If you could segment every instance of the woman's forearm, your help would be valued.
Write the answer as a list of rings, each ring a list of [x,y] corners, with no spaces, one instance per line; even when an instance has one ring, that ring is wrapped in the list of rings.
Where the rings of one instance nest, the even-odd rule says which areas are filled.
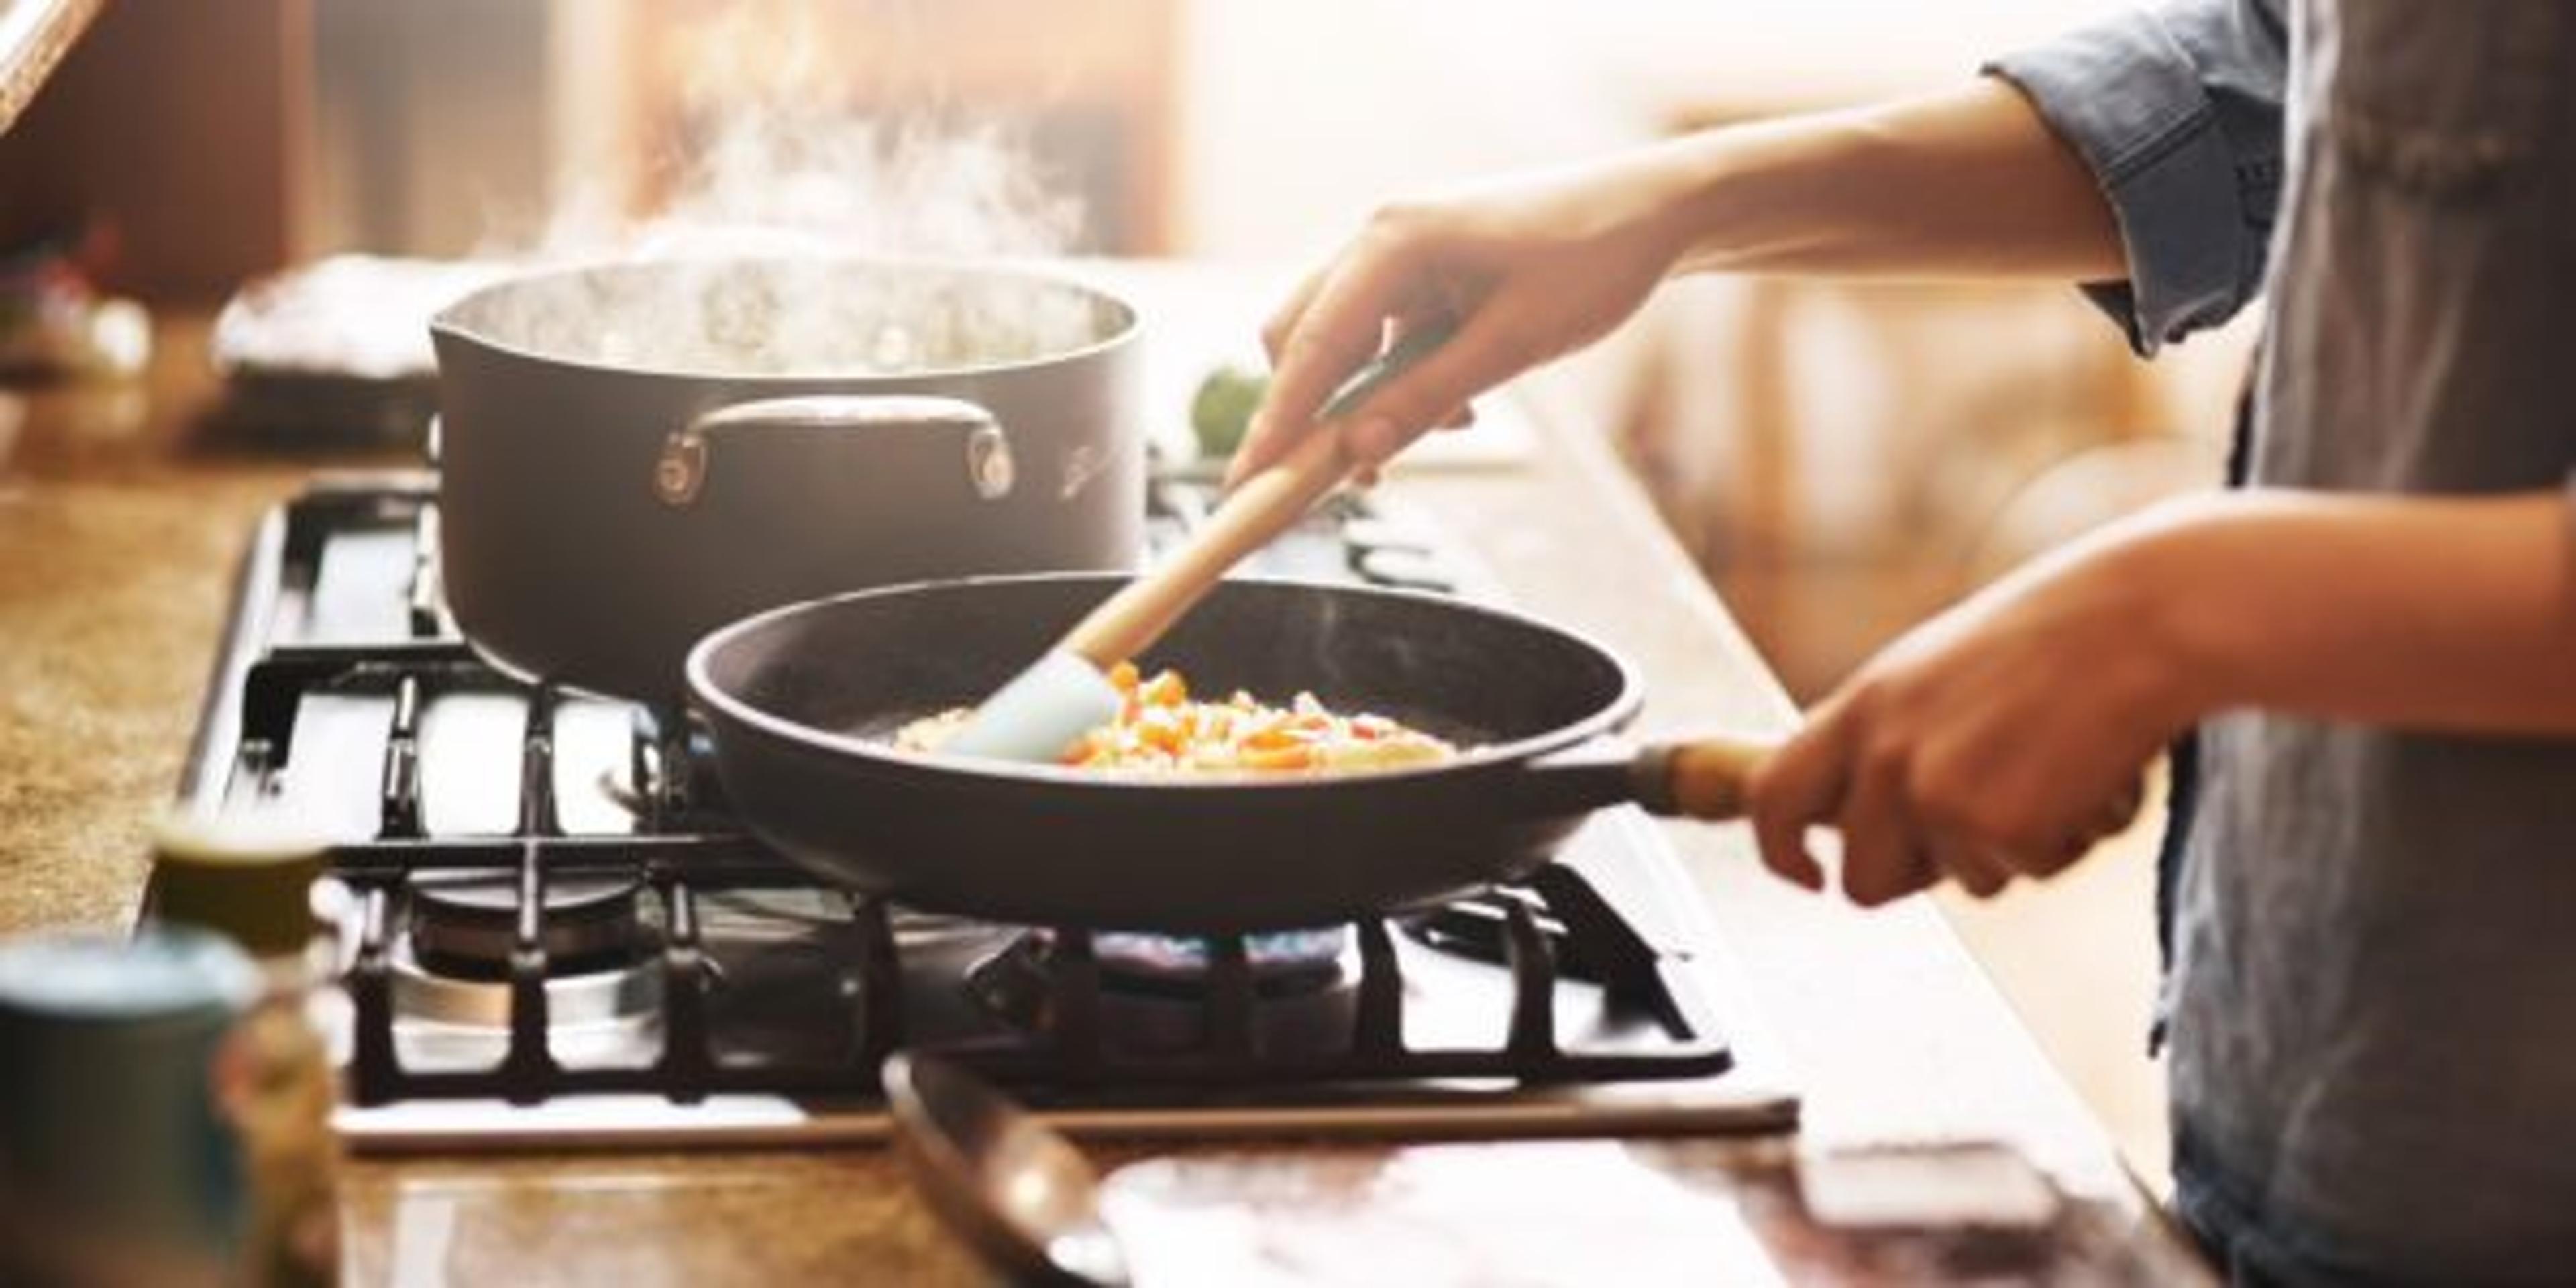
[[[1231,469],[1237,480],[1276,460],[1305,433],[1333,391],[1382,346],[1389,323],[1418,324],[1445,313],[1457,334],[1377,392],[1343,441],[1357,461],[1379,462],[1501,381],[1595,341],[1633,313],[1665,277],[1694,270],[2115,280],[2127,272],[2114,218],[2085,168],[2010,85],[1981,80],[1948,93],[1879,108],[1712,131],[1585,163],[1382,207],[1344,249],[1291,292],[1263,330],[1275,366],[1268,392]]]
[[[1653,187],[1676,223],[1677,269],[1934,277],[2031,276],[2080,281],[2120,279],[2127,273],[2115,218],[2089,172],[2013,87],[1999,80],[1981,79],[1952,91],[1882,106],[1715,130],[1655,146],[1629,158],[1637,179]]]
[[[2412,498],[2256,491],[2187,505],[2138,544],[2137,574],[2152,579],[2151,601],[2164,606],[2160,625],[2197,711],[2255,707],[2314,717],[2437,731],[2553,736],[2576,735],[2576,527],[2566,494],[2556,491],[2469,498]]]

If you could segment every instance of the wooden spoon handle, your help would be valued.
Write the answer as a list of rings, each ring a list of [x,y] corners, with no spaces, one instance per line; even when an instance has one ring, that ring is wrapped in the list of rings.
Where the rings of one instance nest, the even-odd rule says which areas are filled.
[[[1286,456],[1242,482],[1208,518],[1193,537],[1164,564],[1124,586],[1077,624],[1064,640],[1064,647],[1105,670],[1144,651],[1215,585],[1232,566],[1285,531],[1345,477],[1353,467],[1336,426],[1320,426]]]
[[[1217,583],[1232,566],[1288,529],[1354,468],[1336,423],[1365,405],[1378,389],[1447,341],[1455,331],[1455,319],[1439,318],[1418,323],[1335,391],[1316,414],[1314,430],[1287,455],[1238,484],[1186,545],[1164,564],[1132,582],[1098,606],[1070,631],[1059,646],[1105,671],[1145,651]]]

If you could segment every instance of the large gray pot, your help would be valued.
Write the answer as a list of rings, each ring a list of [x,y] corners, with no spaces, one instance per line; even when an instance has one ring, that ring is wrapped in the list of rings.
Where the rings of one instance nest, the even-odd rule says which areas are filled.
[[[634,264],[545,273],[504,282],[464,298],[433,319],[441,408],[440,550],[449,605],[476,649],[509,672],[651,702],[677,701],[689,644],[715,627],[760,609],[849,589],[965,574],[1132,567],[1141,552],[1145,488],[1137,315],[1127,304],[1091,288],[1024,269],[952,264],[768,259]]]

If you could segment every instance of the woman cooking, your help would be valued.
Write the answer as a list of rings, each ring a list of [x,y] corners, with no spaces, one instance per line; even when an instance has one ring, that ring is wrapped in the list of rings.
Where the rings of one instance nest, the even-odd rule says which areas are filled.
[[[1694,270],[2043,276],[2082,283],[2142,354],[2221,322],[2261,295],[2267,333],[2243,455],[2248,488],[2150,511],[2036,562],[1901,638],[1825,699],[1756,779],[1752,809],[1765,862],[1784,879],[1822,888],[1809,828],[1838,830],[1842,891],[1869,906],[1947,879],[1981,895],[2062,869],[2131,814],[2142,770],[2177,736],[2195,735],[2178,769],[2169,1016],[2179,1212],[2230,1274],[2248,1283],[2560,1280],[2576,1265],[2576,810],[2576,414],[2559,388],[2571,350],[2557,321],[2576,279],[2576,7],[2551,0],[2182,0],[2004,58],[1955,91],[1870,110],[1723,130],[1614,155],[1579,169],[1387,208],[1283,305],[1266,333],[1277,373],[1236,471],[1273,459],[1388,330],[1447,315],[1459,333],[1337,429],[1364,460],[1384,459],[1503,379],[1600,337],[1670,274]]]

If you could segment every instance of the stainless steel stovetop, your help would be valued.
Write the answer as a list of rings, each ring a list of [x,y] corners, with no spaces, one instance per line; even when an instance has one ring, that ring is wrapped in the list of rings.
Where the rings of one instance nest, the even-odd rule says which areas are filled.
[[[363,1149],[782,1143],[883,1136],[875,1067],[897,1047],[935,1049],[985,1071],[1069,1131],[1114,1136],[1626,1134],[1781,1128],[1795,1120],[1793,1085],[1657,825],[1631,809],[1598,814],[1555,866],[1530,882],[1416,916],[1287,934],[1198,941],[1067,927],[1034,930],[937,917],[819,887],[733,826],[681,720],[632,705],[524,685],[483,666],[457,635],[437,590],[433,476],[407,473],[326,478],[268,517],[248,555],[181,792],[214,814],[273,811],[330,836],[341,911],[343,1133]],[[1341,499],[1255,560],[1252,572],[1490,595],[1492,587],[1433,532],[1359,499]],[[1207,488],[1168,476],[1154,486],[1153,529],[1166,541],[1206,513]]]

